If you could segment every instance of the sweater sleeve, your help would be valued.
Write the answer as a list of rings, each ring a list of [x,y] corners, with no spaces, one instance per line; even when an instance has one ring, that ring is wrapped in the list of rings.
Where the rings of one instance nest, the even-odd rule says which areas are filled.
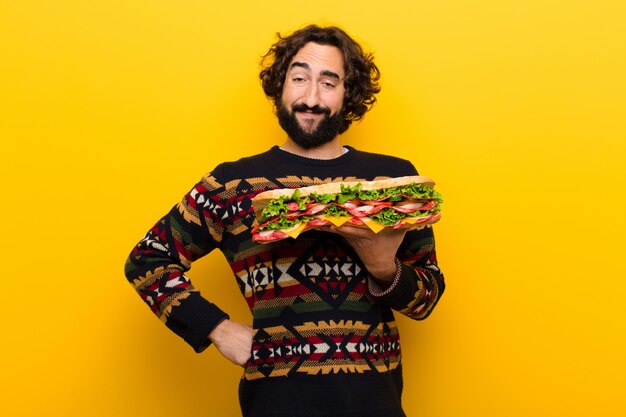
[[[385,291],[378,293],[370,291],[371,296],[379,302],[413,319],[420,320],[425,319],[432,311],[439,300],[445,288],[444,276],[438,266],[436,256],[434,238],[432,228],[428,227],[423,229],[408,232],[398,252],[399,266],[399,274],[393,285]]]
[[[125,273],[128,280],[155,315],[165,323],[167,327],[185,340],[198,353],[209,347],[208,334],[221,322],[229,316],[215,305],[202,297],[185,274],[191,267],[191,263],[212,251],[220,244],[225,226],[217,208],[222,204],[219,192],[223,187],[213,174],[208,174],[183,197],[181,202],[176,205],[152,227],[133,249],[125,265]]]

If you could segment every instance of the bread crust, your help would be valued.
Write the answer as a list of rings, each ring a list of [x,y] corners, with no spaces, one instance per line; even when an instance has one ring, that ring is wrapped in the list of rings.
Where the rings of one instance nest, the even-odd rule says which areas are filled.
[[[372,181],[335,182],[315,185],[299,188],[300,196],[306,196],[313,193],[324,194],[337,194],[341,193],[341,185],[352,187],[360,183],[362,186],[361,190],[372,190],[396,187],[416,183],[432,187],[436,184],[431,178],[424,176],[404,176]],[[286,188],[284,189],[274,189],[259,193],[252,200],[253,209],[257,217],[260,217],[262,211],[272,199],[276,199],[284,195],[291,196],[296,188]]]

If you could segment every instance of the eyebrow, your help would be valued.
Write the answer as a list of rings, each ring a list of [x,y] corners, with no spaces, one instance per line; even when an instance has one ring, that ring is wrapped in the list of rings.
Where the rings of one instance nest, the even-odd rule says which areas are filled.
[[[321,70],[321,75],[335,79],[339,81],[341,80],[341,77],[336,73],[332,71],[328,70],[323,70],[322,72]],[[300,62],[296,61],[291,64],[291,69],[295,67],[300,67],[309,71],[310,71],[310,66],[306,63],[304,62]]]

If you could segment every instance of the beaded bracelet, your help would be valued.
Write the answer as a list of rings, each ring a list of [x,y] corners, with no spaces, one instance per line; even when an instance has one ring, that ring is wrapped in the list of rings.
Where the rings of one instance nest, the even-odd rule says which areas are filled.
[[[377,283],[373,282],[373,278],[370,274],[368,277],[368,289],[370,293],[375,296],[380,297],[389,294],[395,287],[399,281],[401,275],[402,269],[402,263],[396,256],[395,260],[396,266],[396,273],[392,282],[389,287],[385,290],[381,292],[376,291],[372,288],[372,284],[376,286],[380,291],[380,288]]]

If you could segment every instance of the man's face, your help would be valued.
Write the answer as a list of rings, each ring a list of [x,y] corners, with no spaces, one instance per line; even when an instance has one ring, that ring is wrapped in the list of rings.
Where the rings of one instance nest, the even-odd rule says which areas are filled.
[[[282,92],[280,105],[278,109],[278,117],[280,125],[294,142],[307,149],[321,145],[330,141],[336,137],[341,127],[342,121],[341,111],[345,92],[343,80],[345,76],[342,53],[337,47],[310,42],[300,49],[289,64]]]

